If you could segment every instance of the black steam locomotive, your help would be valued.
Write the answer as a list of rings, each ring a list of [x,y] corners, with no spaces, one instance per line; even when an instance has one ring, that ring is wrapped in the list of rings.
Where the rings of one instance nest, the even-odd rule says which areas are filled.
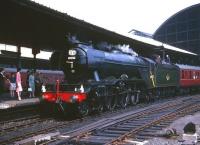
[[[142,100],[148,101],[157,97],[163,96],[174,95],[179,86],[180,76],[180,70],[178,66],[170,63],[163,63],[158,58],[152,59],[139,56],[133,51],[124,52],[120,47],[99,48],[91,45],[92,44],[77,43],[65,53],[55,52],[52,56],[53,63],[60,63],[64,73],[66,82],[56,82],[56,90],[43,92],[43,100],[47,103],[55,106],[64,112],[74,110],[83,116],[94,110],[100,112],[104,110],[110,110],[119,107],[125,107],[129,104],[135,104]]]

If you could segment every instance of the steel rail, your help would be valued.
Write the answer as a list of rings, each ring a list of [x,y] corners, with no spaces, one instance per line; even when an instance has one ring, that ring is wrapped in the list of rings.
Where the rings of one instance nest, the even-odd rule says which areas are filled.
[[[130,113],[126,115],[122,115],[117,117],[112,118],[108,118],[94,124],[90,126],[86,126],[77,130],[73,131],[64,134],[62,135],[69,136],[69,138],[65,139],[62,141],[60,142],[70,142],[72,141],[78,143],[81,138],[92,135],[93,132],[97,130],[102,130],[107,127],[114,125],[132,118],[135,118],[145,116],[148,114],[151,114],[156,112],[157,111],[161,111],[167,109],[165,108],[170,108],[174,106],[179,106],[184,104],[184,102],[187,102],[188,98],[179,98],[179,100],[167,102],[168,103],[164,103],[157,105],[153,106],[153,107],[151,106],[151,110],[148,109],[150,109],[148,106],[147,109],[143,109],[142,111],[135,113]],[[198,96],[193,96],[193,99],[198,98]],[[159,106],[161,107],[158,107]]]

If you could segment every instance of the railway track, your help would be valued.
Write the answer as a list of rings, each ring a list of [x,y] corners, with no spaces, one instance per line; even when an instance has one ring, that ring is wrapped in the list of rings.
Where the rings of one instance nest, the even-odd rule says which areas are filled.
[[[155,107],[148,107],[147,108],[148,104],[140,104],[136,106],[124,109],[130,113],[124,114],[125,110],[118,110],[107,112],[97,115],[88,116],[84,118],[80,119],[76,119],[71,121],[61,120],[57,121],[51,118],[41,118],[36,115],[26,117],[17,119],[13,119],[15,120],[14,124],[9,124],[13,120],[3,121],[10,126],[1,126],[0,139],[0,144],[8,144],[24,140],[25,139],[31,138],[40,134],[45,134],[55,132],[61,129],[65,130],[65,129],[70,127],[70,125],[77,124],[86,120],[92,120],[96,117],[97,118],[100,116],[105,119],[98,121],[92,125],[88,125],[73,131],[65,133],[60,132],[54,136],[46,142],[40,144],[46,144],[46,143],[50,144],[54,142],[57,144],[57,142],[66,142],[74,144],[80,143],[81,144],[86,142],[88,143],[85,139],[86,134],[92,137],[96,134],[99,137],[101,137],[98,130],[102,131],[107,129],[112,135],[113,125],[116,129],[115,123],[116,124],[135,117],[142,118],[142,116],[155,113],[159,110],[163,111],[159,106],[164,109],[175,106],[180,106],[185,102],[189,102],[187,101],[192,99],[188,98],[177,98],[178,101],[168,101],[168,103],[161,103],[161,105],[155,105]],[[110,118],[109,119],[111,113],[122,114],[122,115]],[[126,130],[134,127],[128,127],[124,126],[126,128],[121,130]],[[70,136],[71,137],[66,140],[66,136]],[[140,109],[140,111],[132,111],[133,109],[135,110]],[[118,133],[118,138],[121,135]],[[146,108],[144,109],[141,110],[141,108]],[[117,132],[115,129],[115,133]],[[106,132],[102,132],[103,134]]]
[[[12,108],[5,110],[0,110],[0,117],[1,115],[0,121],[0,125],[11,122],[16,122],[24,119],[31,118],[34,116],[38,116],[38,110],[39,112],[38,105],[29,105],[31,106],[26,106],[14,108]]]
[[[18,141],[33,137],[33,136],[37,136],[37,135],[55,131],[59,129],[65,128],[66,126],[70,124],[74,124],[79,122],[83,122],[85,120],[90,120],[95,117],[97,118],[100,116],[107,115],[111,113],[111,112],[106,112],[102,114],[99,114],[95,115],[84,117],[86,118],[80,118],[73,120],[69,121],[65,120],[55,120],[55,118],[49,117],[42,117],[38,114],[26,117],[19,118],[15,119],[12,119],[8,118],[8,120],[2,121],[0,123],[1,124],[0,129],[0,144],[9,144]],[[116,111],[112,111],[113,114],[114,113],[120,112],[122,110],[114,110]],[[144,106],[147,104],[142,104],[137,107],[140,107]],[[21,109],[19,112],[27,114],[23,111]],[[130,109],[132,108],[128,108],[126,109]],[[31,110],[30,114],[32,112]],[[12,114],[11,111],[10,114]]]
[[[168,102],[150,106],[145,108],[146,109],[141,109],[137,111],[131,111],[127,113],[114,117],[109,117],[98,121],[94,123],[72,131],[64,133],[60,135],[53,139],[52,143],[48,142],[50,144],[108,144],[126,144],[132,141],[142,141],[150,138],[156,136],[156,132],[167,126],[174,120],[178,118],[188,114],[192,114],[200,110],[200,96],[193,96],[188,98],[176,99]]]
[[[2,134],[0,136],[0,144],[8,144],[21,140],[31,137],[36,135],[41,134],[48,132],[55,131],[55,130],[63,127],[69,123],[71,122],[69,120],[69,122],[67,121],[59,122],[52,119],[40,119],[36,120],[31,120],[31,121],[24,124],[17,125],[9,128],[6,128]]]

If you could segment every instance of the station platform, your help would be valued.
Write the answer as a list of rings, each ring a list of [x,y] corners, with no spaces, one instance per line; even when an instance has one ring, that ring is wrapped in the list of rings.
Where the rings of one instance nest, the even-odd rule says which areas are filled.
[[[9,93],[5,93],[1,95],[0,96],[0,110],[6,109],[4,110],[11,108],[20,107],[32,105],[36,105],[40,103],[40,101],[39,97],[37,97],[31,98],[27,97],[24,93],[21,98],[23,99],[19,101],[17,98],[18,97],[14,97],[12,98]]]

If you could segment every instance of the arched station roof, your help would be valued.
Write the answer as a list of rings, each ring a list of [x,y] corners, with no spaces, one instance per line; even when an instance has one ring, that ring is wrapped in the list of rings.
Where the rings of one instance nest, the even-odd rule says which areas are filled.
[[[178,12],[165,21],[156,31],[153,36],[153,38],[157,40],[162,42],[167,43],[176,47],[181,48],[186,50],[191,51],[195,53],[200,54],[200,4],[196,4],[196,5],[191,6],[184,9]]]

